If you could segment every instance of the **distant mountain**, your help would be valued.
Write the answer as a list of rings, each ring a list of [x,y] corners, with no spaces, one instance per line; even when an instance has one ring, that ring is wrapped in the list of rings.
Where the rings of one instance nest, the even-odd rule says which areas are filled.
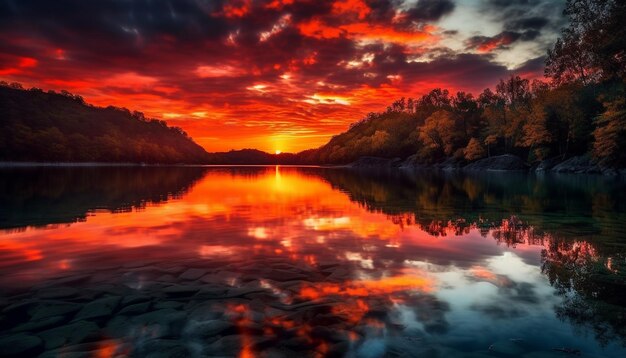
[[[301,161],[298,155],[290,153],[272,154],[255,149],[243,149],[241,150],[233,150],[226,152],[209,153],[207,163],[212,164],[239,165],[262,165],[285,164],[301,164]]]
[[[191,139],[181,128],[170,127],[163,121],[145,118],[141,112],[131,112],[125,108],[107,107],[96,107],[85,103],[82,97],[63,91],[59,93],[37,89],[24,90],[17,84],[8,85],[4,82],[0,87],[0,161],[71,162],[185,163],[206,163],[209,154]]]

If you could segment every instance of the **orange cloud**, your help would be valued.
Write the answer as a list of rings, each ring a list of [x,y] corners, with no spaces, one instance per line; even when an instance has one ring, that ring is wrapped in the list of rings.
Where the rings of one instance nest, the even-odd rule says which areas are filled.
[[[339,284],[325,282],[314,285],[310,285],[302,287],[299,294],[301,298],[314,300],[333,295],[360,297],[368,297],[380,295],[387,295],[396,292],[412,291],[427,292],[432,292],[434,289],[434,281],[430,278],[426,277],[423,272],[413,271],[407,271],[402,275],[382,278],[377,280],[365,280],[349,281]]]
[[[356,14],[359,20],[363,20],[371,11],[370,7],[362,0],[341,0],[334,3],[332,9],[333,14],[337,15]]]
[[[242,17],[246,15],[250,12],[251,8],[251,0],[231,0],[223,6],[223,13],[225,17],[229,18],[233,18]]]

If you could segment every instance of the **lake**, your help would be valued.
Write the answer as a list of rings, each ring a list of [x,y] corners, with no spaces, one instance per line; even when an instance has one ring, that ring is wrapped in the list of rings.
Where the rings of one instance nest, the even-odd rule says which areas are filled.
[[[264,167],[44,167],[0,169],[0,355],[56,357],[182,357],[227,356],[250,357],[570,357],[626,357],[626,181],[598,176],[544,176],[496,173],[468,175],[450,173],[362,172],[331,168]]]

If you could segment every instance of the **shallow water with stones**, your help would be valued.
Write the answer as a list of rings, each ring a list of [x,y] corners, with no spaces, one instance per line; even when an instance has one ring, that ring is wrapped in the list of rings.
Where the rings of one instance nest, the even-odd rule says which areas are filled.
[[[618,179],[587,176],[539,176],[515,174],[474,175],[397,172],[358,172],[340,169],[301,167],[149,167],[49,168],[0,169],[0,356],[83,357],[194,357],[216,356],[261,357],[539,357],[617,357],[626,354],[625,301],[626,184]]]

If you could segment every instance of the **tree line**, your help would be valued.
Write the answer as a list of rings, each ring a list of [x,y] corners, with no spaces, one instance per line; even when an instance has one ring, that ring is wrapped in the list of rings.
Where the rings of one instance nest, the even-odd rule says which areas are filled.
[[[0,132],[0,161],[75,162],[186,163],[204,163],[207,159],[207,154],[203,148],[198,145],[180,128],[167,126],[165,121],[147,118],[140,112],[132,112],[127,109],[110,106],[105,108],[96,107],[86,104],[82,97],[65,91],[59,93],[52,91],[45,92],[39,88],[23,89],[20,84],[0,82],[0,124],[2,128]]]
[[[626,3],[619,1],[584,0],[568,0],[565,11],[571,22],[548,52],[545,70],[546,80],[529,80],[514,75],[497,83],[494,90],[486,89],[477,96],[464,92],[451,93],[445,89],[437,88],[418,98],[402,98],[394,102],[382,113],[371,113],[363,120],[353,124],[348,131],[332,138],[328,144],[316,150],[301,153],[305,161],[321,163],[347,163],[364,156],[400,157],[404,158],[415,154],[417,161],[426,164],[442,161],[451,158],[463,161],[472,161],[486,157],[505,153],[517,155],[532,163],[552,158],[564,159],[571,156],[590,155],[603,167],[624,167],[626,163],[626,31],[620,22],[626,17]]]
[[[450,159],[468,162],[495,155],[514,154],[533,164],[550,158],[562,160],[572,156],[589,155],[602,167],[626,167],[626,29],[621,23],[626,16],[626,2],[613,0],[567,0],[565,11],[571,22],[548,52],[545,70],[546,80],[530,80],[515,76],[499,81],[494,90],[486,89],[477,96],[464,92],[451,93],[445,89],[437,88],[418,98],[402,98],[393,102],[384,112],[368,114],[366,118],[350,126],[349,130],[334,137],[324,146],[294,154],[275,155],[248,150],[208,154],[180,128],[170,127],[163,121],[146,118],[142,113],[116,107],[98,108],[86,104],[82,97],[63,91],[59,93],[33,88],[25,91],[19,84],[0,83],[0,161],[144,162],[149,163],[273,164],[345,164],[364,156],[414,158],[417,163],[430,164]]]

